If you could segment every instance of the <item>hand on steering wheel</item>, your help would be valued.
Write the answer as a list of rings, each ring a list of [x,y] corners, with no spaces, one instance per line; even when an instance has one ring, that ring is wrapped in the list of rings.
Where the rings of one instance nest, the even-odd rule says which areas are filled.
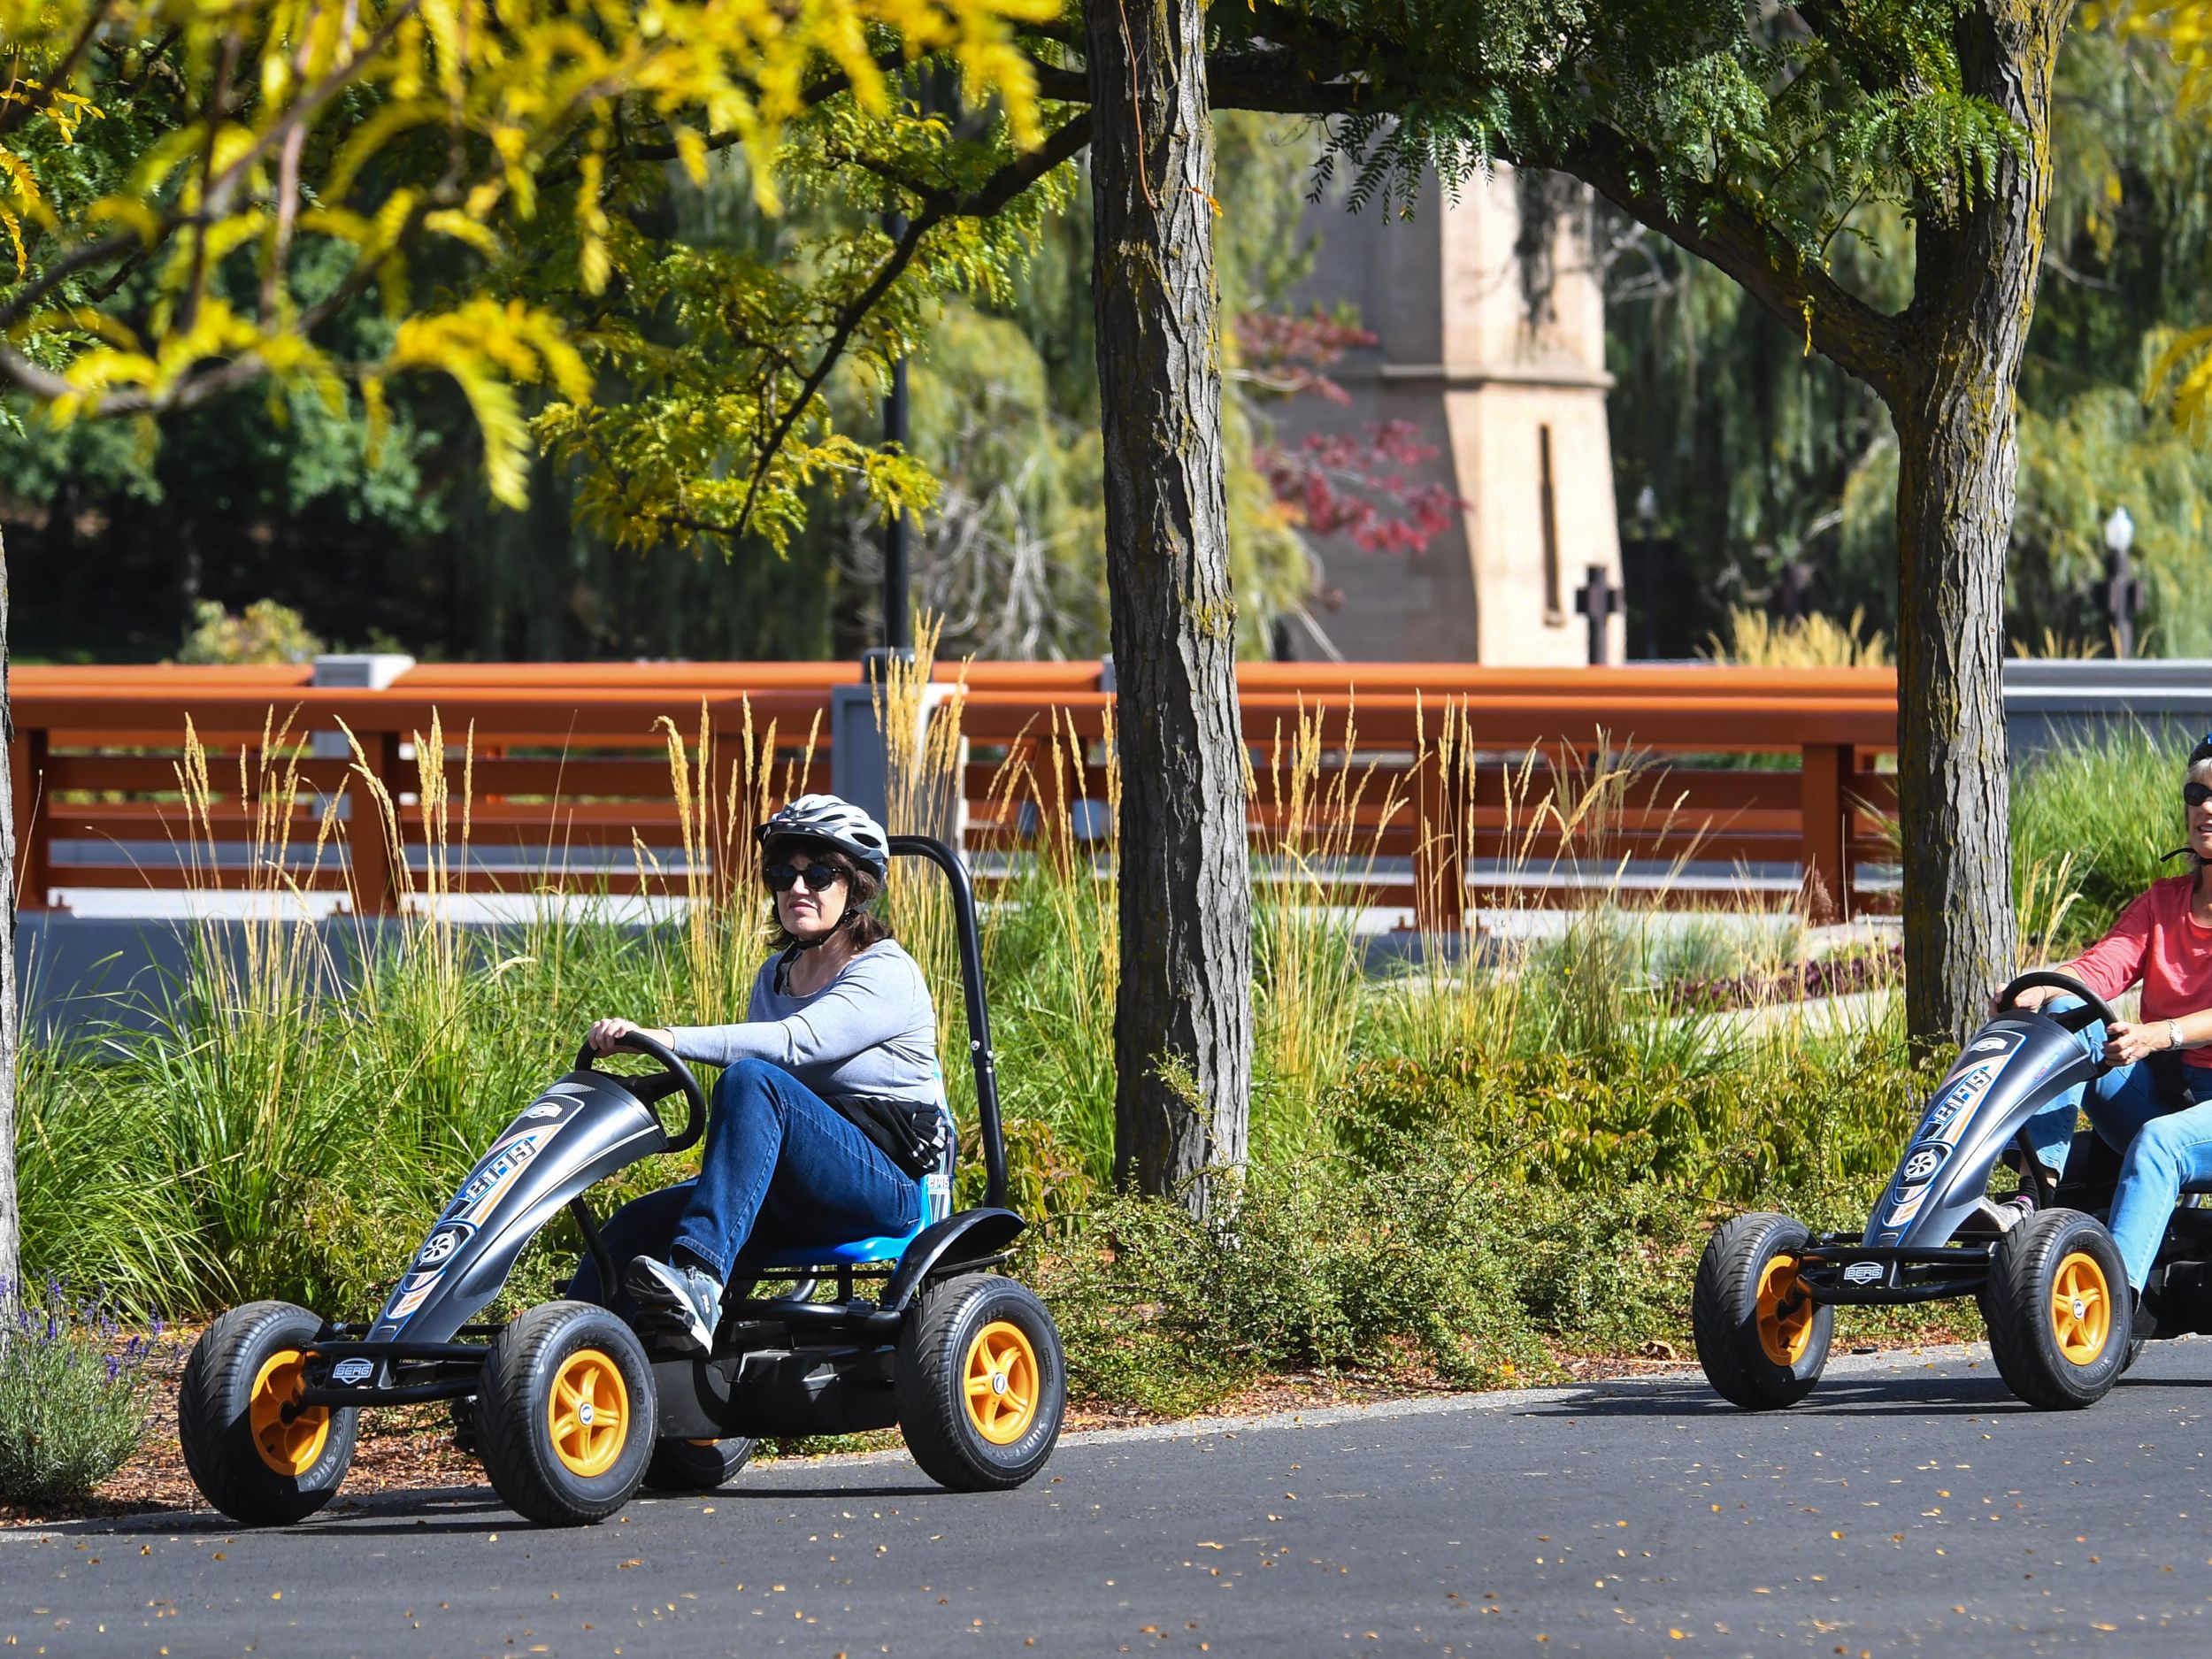
[[[672,1032],[665,1028],[643,1027],[629,1020],[617,1018],[607,1018],[595,1020],[587,1033],[586,1043],[595,1055],[603,1056],[625,1049],[626,1040],[634,1033],[641,1033],[652,1039],[664,1047],[672,1046]]]
[[[1994,1010],[2000,1014],[2013,1010],[2041,1012],[2042,997],[2033,1005],[2016,1001],[2023,991],[2040,988],[2078,998],[2084,1006],[2046,1016],[2070,1032],[2078,1033],[2092,1024],[2101,1021],[2108,1030],[2122,1024],[2116,1013],[2101,995],[2071,975],[2055,970],[2038,969],[2016,976],[1995,998]]]
[[[688,1108],[685,1126],[669,1140],[665,1151],[683,1151],[697,1142],[703,1132],[708,1109],[706,1095],[688,1066],[673,1051],[672,1033],[641,1027],[626,1020],[611,1018],[595,1021],[578,1053],[575,1064],[578,1071],[592,1071],[595,1058],[617,1051],[641,1054],[659,1063],[660,1075],[620,1081],[649,1109],[666,1094],[681,1090]]]

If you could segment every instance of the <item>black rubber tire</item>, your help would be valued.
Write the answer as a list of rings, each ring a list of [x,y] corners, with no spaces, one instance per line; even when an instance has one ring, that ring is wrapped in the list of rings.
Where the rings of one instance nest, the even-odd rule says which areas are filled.
[[[757,1442],[751,1439],[735,1438],[703,1443],[678,1439],[662,1439],[657,1443],[642,1482],[647,1488],[668,1492],[701,1492],[717,1489],[736,1477],[751,1460]]]
[[[902,1328],[895,1361],[895,1395],[901,1432],[917,1463],[939,1485],[956,1491],[1005,1490],[1023,1485],[1043,1467],[1056,1443],[1066,1404],[1066,1362],[1056,1325],[1044,1305],[1027,1287],[995,1274],[968,1274],[932,1286]],[[1002,1321],[1016,1327],[1029,1346],[1038,1373],[1033,1410],[1018,1438],[1006,1444],[993,1443],[974,1423],[965,1400],[965,1369],[972,1348],[987,1326]]]
[[[1758,1322],[1760,1281],[1770,1260],[1801,1248],[1810,1236],[1802,1224],[1780,1214],[1754,1213],[1732,1218],[1714,1233],[1702,1253],[1694,1280],[1692,1324],[1700,1363],[1709,1383],[1724,1398],[1745,1409],[1771,1409],[1795,1404],[1810,1392],[1824,1371],[1832,1336],[1835,1309],[1829,1304],[1816,1307],[1802,1349],[1790,1363],[1779,1363],[1768,1353]]]
[[[1999,1239],[1980,1302],[1996,1367],[2007,1384],[2021,1401],[2041,1410],[2078,1409],[2093,1403],[2108,1391],[2130,1361],[2132,1308],[2116,1243],[2101,1223],[2083,1212],[2061,1209],[2037,1212]],[[2090,1257],[2104,1278],[2110,1302],[2105,1334],[2093,1358],[2078,1363],[2062,1352],[2050,1307],[2061,1265],[2077,1252]]]
[[[596,1304],[558,1301],[527,1309],[503,1330],[488,1355],[473,1414],[480,1456],[493,1486],[503,1502],[531,1521],[555,1526],[591,1525],[618,1510],[636,1493],[656,1448],[657,1402],[651,1366],[630,1326]],[[581,1474],[565,1463],[555,1445],[549,1415],[557,1376],[568,1359],[585,1349],[597,1350],[619,1373],[629,1416],[611,1463],[596,1474]]]
[[[195,1483],[212,1506],[244,1525],[290,1525],[320,1509],[336,1494],[348,1470],[356,1441],[357,1412],[351,1409],[329,1411],[327,1433],[311,1465],[295,1475],[270,1466],[257,1447],[250,1414],[256,1380],[271,1358],[288,1349],[305,1349],[323,1327],[318,1315],[292,1304],[265,1301],[236,1308],[218,1317],[196,1341],[181,1377],[178,1399],[178,1426],[183,1455]]]

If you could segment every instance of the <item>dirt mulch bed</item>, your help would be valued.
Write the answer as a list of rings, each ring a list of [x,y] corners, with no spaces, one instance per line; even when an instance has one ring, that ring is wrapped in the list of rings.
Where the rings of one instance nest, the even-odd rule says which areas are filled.
[[[1902,949],[1899,947],[1876,953],[1858,953],[1812,961],[1798,971],[1778,974],[1752,974],[1717,979],[1678,981],[1666,988],[1679,1007],[1702,1011],[1716,1012],[1866,992],[1903,983]]]

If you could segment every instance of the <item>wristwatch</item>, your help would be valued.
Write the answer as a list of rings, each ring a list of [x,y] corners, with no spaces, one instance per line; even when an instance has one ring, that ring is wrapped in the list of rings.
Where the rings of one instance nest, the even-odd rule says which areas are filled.
[[[2185,1047],[2179,1025],[2177,1020],[2170,1018],[2165,1022],[2169,1041],[2169,1049],[2177,1050]]]

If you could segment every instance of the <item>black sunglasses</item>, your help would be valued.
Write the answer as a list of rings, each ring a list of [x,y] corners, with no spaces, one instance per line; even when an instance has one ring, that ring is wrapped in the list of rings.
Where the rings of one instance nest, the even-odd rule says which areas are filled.
[[[2193,808],[2212,800],[2212,786],[2193,781],[2185,784],[2182,790],[2182,798],[2185,807]]]
[[[762,872],[764,882],[772,891],[780,894],[788,891],[797,883],[816,893],[826,891],[846,879],[847,872],[833,864],[818,862],[803,868],[784,862],[766,866]]]

